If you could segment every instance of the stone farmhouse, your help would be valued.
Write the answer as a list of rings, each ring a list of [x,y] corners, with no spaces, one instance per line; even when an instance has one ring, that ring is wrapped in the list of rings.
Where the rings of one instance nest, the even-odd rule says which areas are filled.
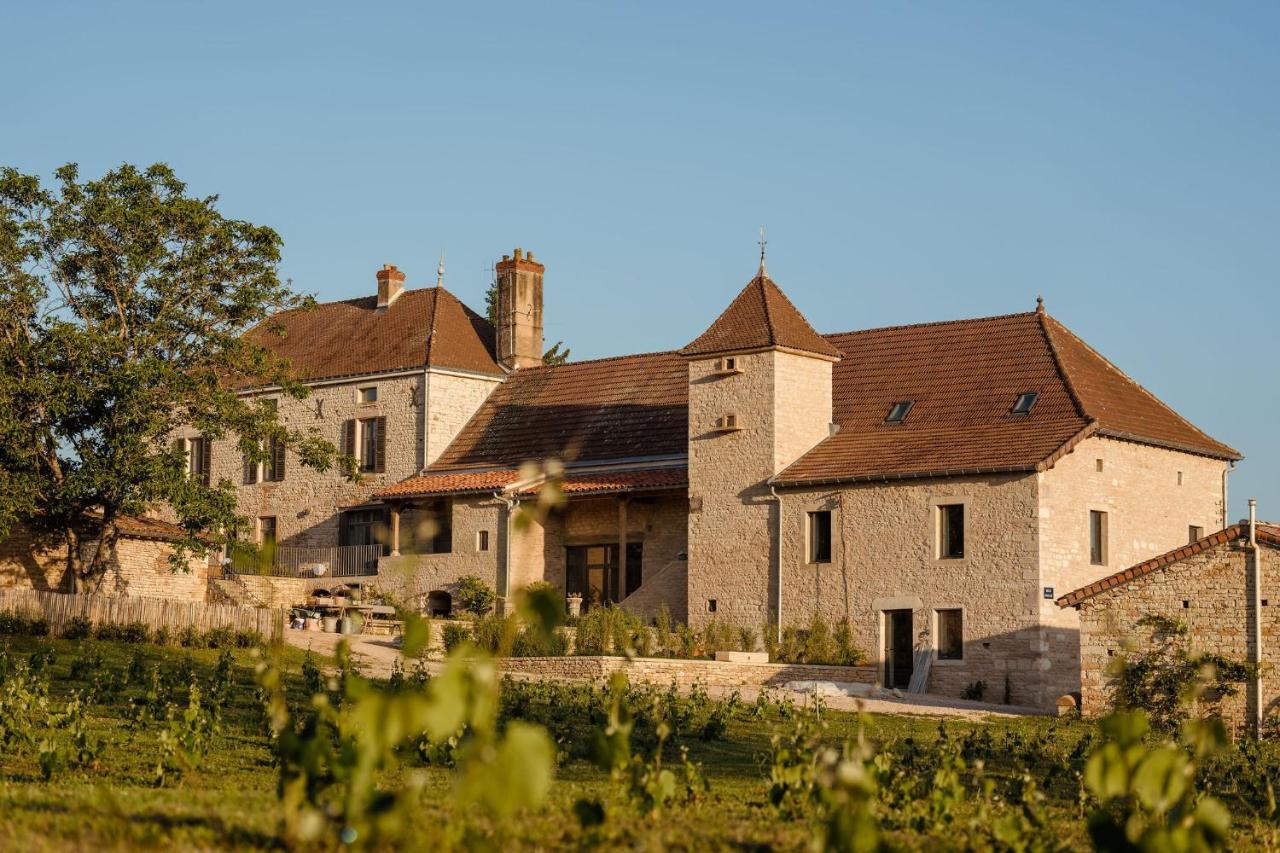
[[[504,601],[530,581],[547,581],[593,606],[611,602],[648,617],[663,606],[695,627],[717,620],[771,630],[846,617],[888,686],[907,686],[920,651],[930,652],[929,690],[954,696],[981,680],[988,699],[1043,706],[1080,689],[1079,614],[1054,602],[1065,591],[1225,526],[1227,473],[1241,455],[1176,414],[1044,311],[820,335],[766,273],[764,265],[705,332],[682,349],[542,366],[542,264],[518,249],[497,264],[497,328],[442,287],[405,290],[405,275],[391,265],[377,271],[377,294],[278,316],[283,338],[255,332],[306,374],[312,397],[277,403],[287,425],[316,427],[361,461],[361,482],[304,469],[285,451],[261,465],[246,465],[230,439],[211,446],[197,434],[186,435],[193,473],[237,482],[241,512],[256,521],[256,537],[286,546],[381,546],[377,584],[443,611],[461,575],[488,578]],[[513,524],[518,509],[558,486],[564,504],[534,524]],[[546,478],[522,465],[562,462],[564,478]],[[246,396],[278,398],[278,388],[245,387]]]

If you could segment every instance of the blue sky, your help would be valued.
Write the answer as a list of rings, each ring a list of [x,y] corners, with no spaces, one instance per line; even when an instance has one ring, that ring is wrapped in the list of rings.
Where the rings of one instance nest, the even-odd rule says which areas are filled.
[[[374,292],[374,269],[388,261],[407,271],[410,287],[432,284],[438,253],[446,252],[447,286],[478,307],[490,263],[518,244],[546,262],[547,338],[565,340],[577,358],[678,347],[698,334],[754,272],[758,226],[767,227],[770,272],[821,332],[1029,310],[1042,292],[1049,311],[1175,408],[1248,457],[1231,479],[1233,519],[1256,494],[1264,516],[1280,519],[1278,269],[1280,262],[1279,4],[1270,3],[611,4],[77,4],[6,3],[0,163],[43,174],[70,160],[92,175],[123,162],[168,161],[197,193],[220,193],[224,212],[277,228],[285,240],[284,274],[323,300]]]

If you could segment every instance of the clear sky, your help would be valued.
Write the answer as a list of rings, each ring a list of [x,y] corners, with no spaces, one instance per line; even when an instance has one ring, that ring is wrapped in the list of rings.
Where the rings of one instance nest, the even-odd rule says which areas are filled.
[[[821,332],[1030,310],[1041,292],[1054,315],[1185,416],[1247,455],[1231,482],[1233,520],[1255,494],[1263,516],[1280,520],[1280,350],[1275,323],[1280,314],[1280,3],[583,3],[494,5],[478,3],[6,3],[0,16],[5,35],[0,67],[0,163],[43,174],[70,160],[91,176],[122,162],[168,161],[198,193],[219,193],[225,213],[275,227],[285,239],[284,274],[323,300],[373,293],[377,266],[395,262],[414,286],[432,285],[438,254],[446,252],[446,286],[479,309],[492,262],[519,244],[545,261],[547,342],[565,339],[575,359],[679,347],[701,332],[755,271],[757,227],[767,226],[769,271]]]

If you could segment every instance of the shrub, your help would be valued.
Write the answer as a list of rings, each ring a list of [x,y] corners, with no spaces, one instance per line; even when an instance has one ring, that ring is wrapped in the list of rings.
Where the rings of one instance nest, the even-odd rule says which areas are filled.
[[[452,652],[455,648],[471,640],[471,632],[466,625],[455,622],[448,622],[443,625],[442,636],[442,643],[446,653]]]
[[[64,639],[72,640],[76,640],[89,638],[92,632],[92,623],[87,617],[81,616],[75,616],[68,620],[64,627],[62,635]]]
[[[961,699],[981,701],[984,696],[986,687],[985,682],[980,679],[966,686],[962,692]]]
[[[186,625],[177,633],[176,638],[180,646],[187,648],[200,647],[204,645],[204,638],[198,630],[193,625]]]
[[[673,639],[671,614],[667,604],[663,602],[655,619],[655,626],[657,653],[663,655],[670,655],[673,651]]]
[[[173,638],[170,629],[166,626],[160,626],[153,631],[152,638],[152,642],[157,645],[169,645]]]
[[[0,634],[41,637],[49,635],[49,624],[43,616],[13,611],[0,613]]]
[[[493,588],[478,576],[468,575],[459,579],[456,598],[461,609],[477,616],[484,616],[492,610],[496,601],[496,594]]]
[[[866,653],[853,643],[853,630],[849,619],[846,615],[836,625],[834,636],[836,648],[836,663],[846,666],[855,666],[863,664],[867,659]]]
[[[569,640],[567,633],[562,630],[557,630],[548,635],[526,628],[517,635],[512,647],[511,656],[516,657],[560,657],[568,654]]]
[[[240,630],[234,632],[233,638],[235,647],[243,649],[252,648],[265,645],[264,639],[259,632],[251,630]]]
[[[775,626],[767,622],[761,627],[761,636],[765,652],[767,653],[770,661],[779,661],[779,645]]]
[[[501,617],[494,614],[490,614],[477,619],[473,626],[473,641],[476,647],[485,651],[496,654],[501,650],[504,644],[504,639],[508,632],[514,629],[514,617]]]
[[[835,658],[835,648],[828,625],[819,613],[815,612],[812,617],[808,628],[805,634],[803,650],[803,662],[811,664],[824,664],[833,662]]]
[[[755,630],[749,627],[741,627],[739,630],[739,640],[741,651],[748,652],[752,652],[756,651],[757,641]]]
[[[210,630],[203,635],[202,642],[196,645],[203,645],[212,649],[229,648],[237,646],[237,632],[230,628],[226,627],[217,627]]]
[[[150,639],[151,633],[149,627],[144,623],[138,622],[116,624],[106,623],[98,626],[94,632],[95,639],[131,643],[147,643]]]
[[[611,634],[611,623],[610,612],[608,608],[595,607],[588,611],[579,619],[575,641],[575,653],[579,655],[602,655],[607,653]]]

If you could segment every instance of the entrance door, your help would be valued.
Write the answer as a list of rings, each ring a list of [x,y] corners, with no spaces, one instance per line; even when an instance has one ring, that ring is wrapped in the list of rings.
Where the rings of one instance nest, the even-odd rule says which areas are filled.
[[[884,674],[883,683],[885,687],[908,689],[913,669],[913,634],[912,611],[908,609],[884,611]]]
[[[580,594],[583,598],[583,609],[618,602],[631,593],[641,584],[642,543],[628,543],[626,550],[626,572],[620,574],[617,557],[618,550],[616,544],[606,544],[586,546],[570,546],[566,548],[566,594]]]

